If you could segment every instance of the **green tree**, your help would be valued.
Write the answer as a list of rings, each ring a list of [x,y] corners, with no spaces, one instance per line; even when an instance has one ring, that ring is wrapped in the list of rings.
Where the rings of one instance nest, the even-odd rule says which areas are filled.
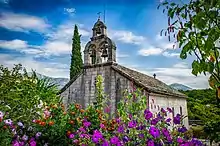
[[[19,64],[18,64],[11,70],[6,67],[2,66],[0,66],[0,111],[8,112],[8,117],[12,118],[15,121],[19,121],[30,122],[34,119],[40,116],[40,115],[42,111],[41,107],[43,104],[45,105],[53,103],[57,103],[60,99],[57,95],[58,90],[56,86],[53,84],[47,79],[38,79],[35,72],[34,72],[30,75],[29,76],[25,69]]]
[[[212,88],[216,89],[220,92],[220,47],[220,10],[220,0],[190,0],[190,2],[184,4],[181,0],[179,3],[170,2],[166,1],[159,5],[158,8],[162,5],[164,9],[162,10],[167,13],[168,19],[168,28],[161,31],[161,35],[168,36],[170,42],[172,37],[182,50],[180,56],[181,59],[186,59],[188,54],[192,55],[193,54],[197,57],[192,63],[192,74],[197,75],[203,73],[206,75],[207,73],[211,74],[209,81]]]
[[[70,69],[70,79],[71,79],[75,76],[81,71],[83,63],[82,58],[82,56],[80,50],[81,50],[80,39],[81,35],[79,35],[78,28],[76,24],[74,30],[74,35],[72,41],[73,39],[72,48],[71,62]]]

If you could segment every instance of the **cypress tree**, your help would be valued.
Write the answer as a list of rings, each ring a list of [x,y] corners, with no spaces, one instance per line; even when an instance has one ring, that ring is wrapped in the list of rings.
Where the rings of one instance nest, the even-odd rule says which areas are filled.
[[[72,41],[73,39],[72,46],[71,62],[70,69],[70,79],[71,79],[75,76],[81,71],[83,64],[81,52],[80,50],[81,50],[80,40],[80,36],[79,34],[77,25],[75,25],[73,38]]]

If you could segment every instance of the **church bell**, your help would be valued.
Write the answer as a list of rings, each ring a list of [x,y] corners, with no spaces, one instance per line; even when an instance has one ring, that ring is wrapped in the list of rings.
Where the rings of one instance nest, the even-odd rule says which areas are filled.
[[[102,53],[101,57],[105,57],[104,58],[108,57],[107,50],[105,48]]]

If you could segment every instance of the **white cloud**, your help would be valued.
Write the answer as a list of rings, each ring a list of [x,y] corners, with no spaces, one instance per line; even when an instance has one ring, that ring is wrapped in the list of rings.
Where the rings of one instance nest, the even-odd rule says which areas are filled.
[[[133,34],[133,32],[121,30],[113,30],[111,31],[110,29],[109,34],[110,38],[120,41],[124,43],[134,44],[138,45],[142,43],[146,40],[146,38],[142,36],[140,36]]]
[[[159,48],[150,47],[147,49],[141,49],[137,52],[141,55],[144,56],[157,55],[158,55],[162,54],[163,50]]]
[[[31,31],[41,32],[45,32],[45,30],[51,26],[44,21],[46,20],[41,19],[41,18],[29,15],[23,14],[17,14],[9,12],[3,12],[5,13],[1,13],[1,17],[0,26],[1,27],[14,31],[28,32]]]
[[[179,62],[181,63],[178,63],[169,68],[146,68],[148,69],[138,66],[134,66],[126,65],[129,67],[137,71],[141,72],[145,74],[153,77],[154,72],[156,74],[156,78],[164,82],[169,85],[170,84],[174,83],[178,83],[183,84],[196,89],[201,89],[208,88],[209,86],[208,81],[209,75],[205,76],[203,75],[193,76],[191,72],[191,68],[188,64],[184,62]]]
[[[66,43],[66,42],[53,41],[49,41],[47,42],[42,46],[41,47],[45,52],[47,54],[59,55],[62,54],[70,54],[71,48],[71,44]]]
[[[35,60],[31,57],[14,57],[9,55],[1,54],[0,55],[1,64],[10,68],[12,68],[14,65],[15,64],[21,63],[27,70],[27,71],[31,71],[31,69],[36,70],[36,72],[37,72],[44,75],[52,77],[59,77],[68,78],[69,76],[69,68],[67,64],[62,64],[58,62],[52,62],[54,63],[49,62],[45,63],[46,62],[40,62]]]
[[[64,12],[70,14],[72,14],[76,12],[76,9],[74,8],[64,8]]]
[[[173,53],[167,52],[163,52],[163,54],[162,55],[166,57],[179,57],[180,55],[180,53]]]
[[[0,40],[0,48],[11,49],[17,50],[18,48],[18,50],[27,48],[28,46],[27,42],[22,40],[14,39],[16,40],[10,40],[12,41],[8,40]]]

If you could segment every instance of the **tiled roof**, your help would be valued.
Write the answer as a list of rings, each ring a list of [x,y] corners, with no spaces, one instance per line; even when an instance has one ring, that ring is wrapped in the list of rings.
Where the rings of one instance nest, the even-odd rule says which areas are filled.
[[[124,76],[131,80],[132,80],[137,84],[142,87],[148,90],[149,92],[156,93],[164,94],[174,96],[187,98],[185,97],[187,96],[183,94],[167,85],[159,80],[142,73],[138,72],[123,66],[117,64],[113,64],[112,67],[114,70],[120,73]]]

